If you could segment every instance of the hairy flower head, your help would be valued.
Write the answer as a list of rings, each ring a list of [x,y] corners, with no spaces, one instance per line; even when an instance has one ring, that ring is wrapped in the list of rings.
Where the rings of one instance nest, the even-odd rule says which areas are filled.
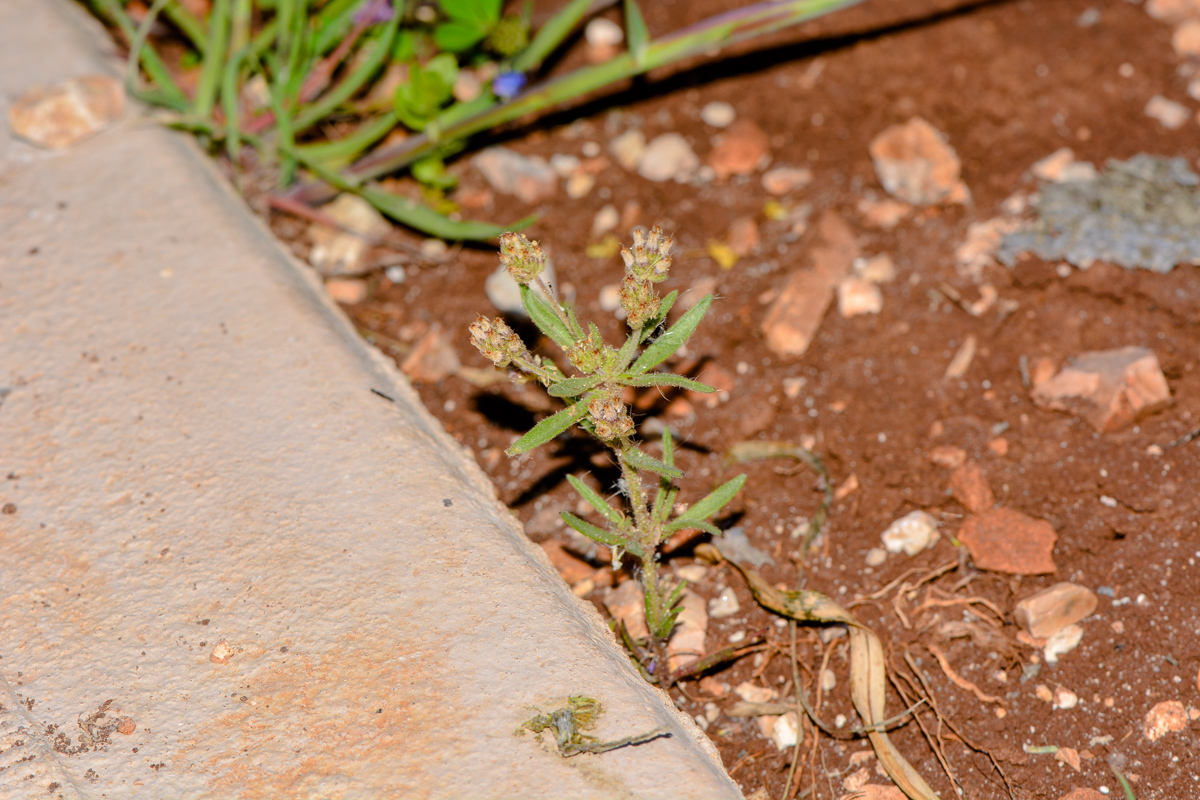
[[[601,439],[607,442],[626,439],[633,434],[634,428],[632,419],[625,405],[617,396],[609,394],[596,396],[588,405],[589,416],[594,426],[596,435]]]
[[[660,282],[666,278],[672,262],[669,254],[673,243],[669,236],[665,236],[660,226],[656,226],[647,233],[644,229],[638,228],[633,230],[634,243],[632,247],[622,249],[621,253],[627,272],[642,280]]]
[[[501,253],[500,258],[502,264],[518,284],[527,285],[535,280],[545,268],[546,257],[537,241],[531,241],[520,233],[506,232],[500,236]]]
[[[490,320],[482,315],[469,328],[472,343],[481,353],[498,367],[504,367],[525,353],[525,346],[519,335],[500,318]]]

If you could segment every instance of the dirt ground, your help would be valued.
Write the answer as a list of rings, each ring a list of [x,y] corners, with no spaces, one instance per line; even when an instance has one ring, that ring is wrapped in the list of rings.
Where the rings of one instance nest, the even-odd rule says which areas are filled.
[[[958,10],[946,3],[873,2],[775,37],[767,49],[654,77],[549,125],[520,129],[505,144],[523,154],[581,156],[586,142],[607,143],[629,128],[686,137],[703,161],[718,131],[700,120],[708,101],[726,101],[769,134],[771,165],[807,166],[814,173],[810,185],[782,199],[789,206],[811,205],[811,220],[834,211],[848,222],[864,255],[889,254],[897,267],[879,313],[843,318],[835,307],[800,358],[771,353],[758,328],[772,299],[793,271],[808,267],[816,224],[802,234],[765,216],[760,174],[704,185],[650,182],[611,163],[581,199],[556,197],[534,207],[493,193],[466,157],[454,164],[467,216],[505,222],[536,212],[539,220],[526,232],[550,251],[561,285],[614,342],[624,325],[598,303],[601,287],[620,282],[620,258],[588,255],[593,218],[605,204],[626,212],[626,223],[661,224],[674,234],[679,254],[665,288],[685,290],[709,278],[720,299],[688,347],[693,374],[722,385],[728,393],[709,405],[703,398],[651,397],[638,409],[644,433],[666,424],[685,441],[681,497],[695,497],[740,469],[750,480],[722,525],[736,525],[773,561],[761,569],[771,582],[795,585],[798,540],[792,533],[816,511],[822,494],[813,473],[774,459],[726,468],[721,457],[742,440],[811,443],[838,487],[854,475],[860,488],[833,504],[806,586],[853,605],[854,613],[882,637],[899,682],[912,695],[925,683],[937,705],[893,733],[895,743],[944,798],[1064,798],[1073,788],[1123,796],[1109,763],[1126,772],[1139,799],[1200,797],[1200,722],[1151,742],[1143,733],[1144,718],[1161,701],[1200,707],[1200,442],[1174,444],[1200,426],[1200,274],[1192,265],[1163,275],[1100,264],[1085,272],[1028,257],[1011,269],[992,264],[972,281],[954,267],[969,224],[1000,215],[1001,202],[1036,189],[1029,167],[1064,145],[1089,162],[1141,153],[1200,158],[1196,120],[1170,131],[1142,111],[1152,95],[1163,95],[1196,109],[1186,92],[1191,67],[1172,50],[1170,26],[1125,0],[980,3]],[[555,521],[577,501],[563,477],[586,473],[607,492],[616,476],[603,454],[581,437],[558,441],[521,461],[502,454],[517,435],[555,405],[534,388],[456,376],[417,385],[426,404],[473,454],[534,539],[578,547]],[[369,337],[398,360],[434,325],[442,326],[463,364],[479,370],[488,366],[468,345],[467,326],[480,313],[493,314],[483,282],[496,266],[494,251],[463,248],[439,264],[408,263],[402,283],[372,273],[368,298],[347,312]],[[1168,378],[1173,400],[1168,409],[1114,433],[1098,434],[1083,419],[1036,407],[1020,365],[1048,357],[1058,367],[1082,352],[1137,345],[1155,351]],[[938,445],[962,448],[980,466],[1001,505],[1050,522],[1057,535],[1054,573],[1030,578],[977,570],[953,539],[967,512],[947,491],[950,470],[930,461]],[[944,133],[961,159],[971,202],[916,209],[888,231],[865,219],[860,200],[884,197],[867,144],[887,126],[921,115]],[[703,718],[712,703],[707,731],[747,796],[782,795],[792,750],[780,751],[753,721],[724,714],[739,698],[719,695],[688,681],[672,693],[683,710]],[[705,686],[718,693],[744,682],[789,692],[787,630],[758,607],[729,567],[711,568],[693,588],[707,598],[735,591],[741,611],[708,623],[708,649],[762,633],[778,646],[778,657],[744,658]],[[1098,610],[1084,622],[1083,642],[1053,666],[1016,638],[1015,601],[1062,580],[1101,590]],[[865,780],[886,785],[864,740],[841,742],[806,731],[798,788],[810,797],[838,798]],[[838,678],[819,713],[851,718],[844,638],[825,644],[814,631],[801,631],[802,678],[810,695],[823,658]],[[935,515],[942,539],[921,555],[891,555],[880,567],[865,560],[893,519],[920,508]],[[761,245],[724,270],[705,252],[739,216],[755,219]],[[652,32],[667,31],[737,4],[729,0],[645,4]],[[998,289],[1000,304],[979,317],[950,300],[956,290],[968,303],[979,297],[982,283]],[[970,335],[978,352],[960,380],[943,378],[951,358]],[[303,254],[307,247],[302,222],[276,214],[271,224]],[[897,602],[897,578],[913,583],[944,564],[949,568]],[[1073,709],[1038,697],[1065,687],[1079,696]],[[993,634],[949,639],[947,620]],[[951,681],[933,650],[990,702]],[[403,261],[408,251],[372,251],[379,263]],[[670,568],[692,563],[688,548],[669,557]],[[587,595],[603,611],[601,586]],[[1004,614],[961,598],[984,598]]]

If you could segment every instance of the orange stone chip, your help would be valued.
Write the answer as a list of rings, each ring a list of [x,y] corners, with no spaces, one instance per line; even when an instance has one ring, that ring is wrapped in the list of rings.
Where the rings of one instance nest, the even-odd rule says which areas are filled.
[[[118,719],[117,730],[120,733],[124,735],[132,735],[136,730],[136,723],[131,717],[122,717]]]
[[[966,521],[958,534],[958,538],[967,546],[977,567],[988,570],[1025,575],[1052,573],[1056,571],[1052,556],[1056,535],[1051,525],[1047,521],[1035,519],[1015,510],[1001,508],[989,510]]]

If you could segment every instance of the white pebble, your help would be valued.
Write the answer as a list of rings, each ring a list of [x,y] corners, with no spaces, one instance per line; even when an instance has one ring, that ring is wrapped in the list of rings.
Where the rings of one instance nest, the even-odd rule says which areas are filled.
[[[833,690],[837,684],[837,678],[834,672],[829,669],[825,669],[822,674],[821,687],[823,691],[828,692]]]
[[[771,737],[773,741],[780,750],[785,750],[793,747],[799,742],[799,727],[796,712],[789,712],[778,717],[774,723]]]
[[[1076,648],[1082,639],[1083,629],[1079,624],[1069,624],[1050,637],[1046,642],[1043,650],[1047,663],[1053,664],[1057,662],[1059,656]]]
[[[914,511],[895,521],[881,535],[881,539],[887,551],[893,553],[903,552],[910,556],[914,556],[927,549],[937,542],[940,537],[937,528],[937,522],[928,512]]]
[[[501,312],[524,318],[529,317],[521,301],[520,288],[505,268],[501,265],[485,280],[485,293],[496,309]],[[547,259],[545,269],[540,277],[553,288],[555,280],[555,275],[552,263]],[[544,296],[539,287],[534,289],[540,296]]]
[[[1059,686],[1054,692],[1053,703],[1055,708],[1064,709],[1070,709],[1075,707],[1078,703],[1079,699],[1076,693],[1064,687]]]
[[[588,23],[585,29],[585,38],[588,44],[593,47],[614,47],[622,43],[624,38],[624,32],[618,24],[606,18],[595,18]]]
[[[718,101],[706,103],[700,114],[702,121],[713,127],[724,128],[730,125],[736,119],[736,111],[729,103]]]
[[[887,555],[887,551],[882,548],[871,548],[866,555],[865,561],[868,567],[879,567],[886,561]]]
[[[731,588],[726,588],[716,597],[711,599],[708,605],[710,617],[718,619],[732,616],[740,611],[740,605],[735,592]]]
[[[620,219],[620,215],[616,208],[611,204],[607,204],[597,212],[594,218],[591,231],[592,237],[599,237],[615,229],[619,223]]]
[[[587,141],[582,144],[581,149],[582,154],[587,158],[594,158],[600,155],[601,151],[601,147],[597,142],[591,141]]]
[[[638,173],[646,179],[657,182],[663,182],[668,180],[685,181],[691,177],[700,166],[700,160],[684,137],[674,132],[660,135],[648,143],[638,165]]]
[[[599,293],[599,303],[602,310],[611,312],[620,307],[620,284],[610,284],[603,287]]]

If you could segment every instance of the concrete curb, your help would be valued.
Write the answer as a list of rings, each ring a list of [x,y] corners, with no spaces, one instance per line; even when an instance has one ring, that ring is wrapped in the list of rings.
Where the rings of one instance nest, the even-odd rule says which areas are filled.
[[[282,252],[189,141],[139,118],[136,109],[118,127],[61,152],[39,151],[0,131],[0,504],[14,509],[0,516],[0,797],[303,798],[740,798],[707,739],[662,693],[640,680],[593,609],[572,596],[537,547],[530,545],[471,458],[439,427],[392,365],[365,346],[309,274]],[[0,113],[26,88],[96,72],[115,73],[94,24],[64,0],[6,0],[0,17]],[[598,698],[607,707],[596,735],[610,739],[664,726],[672,737],[598,756],[559,757],[551,745],[513,734],[522,721],[576,693]]]

